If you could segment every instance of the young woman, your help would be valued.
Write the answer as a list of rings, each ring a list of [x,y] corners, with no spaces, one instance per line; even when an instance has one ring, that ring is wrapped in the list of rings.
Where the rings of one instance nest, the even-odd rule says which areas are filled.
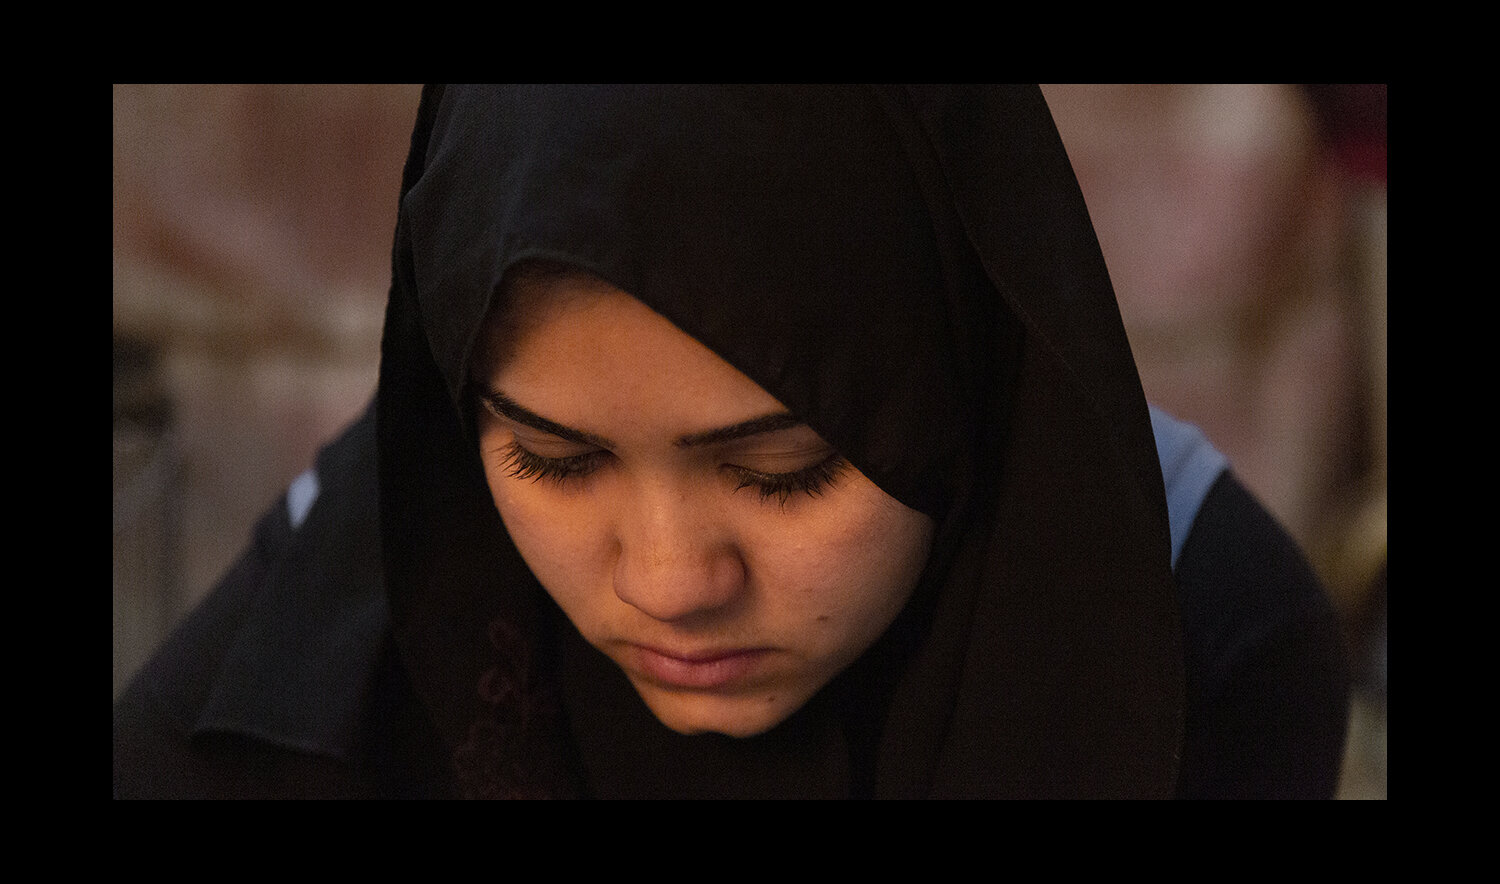
[[[1147,409],[1086,210],[1040,92],[1031,87],[433,87],[425,91],[404,180],[379,386],[374,405],[265,521],[253,548],[115,708],[116,795],[612,797],[1109,797],[1328,796],[1335,786],[1347,698],[1336,629],[1327,605],[1295,547],[1191,433]]]

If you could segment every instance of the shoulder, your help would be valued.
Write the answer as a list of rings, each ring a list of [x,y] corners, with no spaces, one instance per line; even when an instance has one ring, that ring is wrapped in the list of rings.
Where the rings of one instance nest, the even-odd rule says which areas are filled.
[[[365,707],[386,653],[387,621],[379,565],[372,422],[366,417],[321,453],[317,466],[261,519],[247,548],[217,586],[142,669],[114,707],[114,797],[256,797],[358,794],[364,786],[356,771]]]
[[[1176,570],[1187,657],[1187,731],[1179,793],[1186,797],[1328,798],[1335,794],[1348,715],[1349,675],[1338,621],[1318,578],[1292,537],[1227,470],[1212,485],[1187,537]]]
[[[1297,543],[1235,476],[1226,458],[1194,427],[1152,407],[1152,421],[1168,499],[1174,571],[1183,626],[1187,685],[1186,735],[1178,794],[1184,797],[1331,797],[1336,788],[1348,711],[1349,674],[1338,621],[1321,584]]]

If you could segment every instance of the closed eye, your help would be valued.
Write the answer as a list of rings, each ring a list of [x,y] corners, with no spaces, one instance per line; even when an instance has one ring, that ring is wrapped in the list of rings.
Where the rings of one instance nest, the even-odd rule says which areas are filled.
[[[565,457],[548,457],[537,454],[525,448],[517,441],[513,441],[504,447],[502,464],[511,478],[534,481],[545,480],[560,482],[585,477],[596,470],[609,455],[607,451],[599,449]]]
[[[761,501],[777,500],[783,507],[794,494],[804,493],[813,497],[820,496],[851,465],[843,456],[835,452],[824,460],[797,471],[778,473],[767,473],[733,465],[725,465],[724,469],[737,479],[736,491],[751,487],[759,491]]]
[[[793,496],[799,494],[817,497],[834,484],[850,465],[842,455],[834,453],[825,459],[803,469],[786,472],[770,473],[726,463],[720,468],[736,482],[733,490],[754,489],[762,501],[775,501],[784,507]],[[520,480],[547,481],[563,484],[585,478],[601,467],[611,455],[607,450],[599,449],[565,457],[546,457],[529,450],[513,439],[503,450],[502,465],[510,477]]]
[[[479,394],[480,401],[489,412],[500,418],[539,431],[562,442],[591,447],[581,453],[563,456],[545,456],[527,448],[515,437],[500,449],[502,466],[510,477],[534,482],[543,480],[563,484],[582,480],[601,468],[613,457],[607,439],[558,424],[523,407],[496,391],[485,389]],[[774,500],[783,507],[797,494],[818,497],[835,483],[850,464],[841,454],[833,452],[811,465],[790,471],[759,470],[733,463],[725,463],[719,468],[734,481],[734,492],[750,488],[757,491],[762,502]],[[736,441],[806,426],[788,413],[773,413],[726,427],[688,435],[675,441],[678,448],[687,448],[733,445]]]

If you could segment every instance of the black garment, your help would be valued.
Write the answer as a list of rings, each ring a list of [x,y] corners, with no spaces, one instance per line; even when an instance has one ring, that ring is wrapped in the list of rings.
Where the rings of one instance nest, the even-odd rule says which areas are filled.
[[[379,566],[373,413],[369,413],[320,454],[316,469],[322,489],[305,522],[294,530],[284,498],[259,521],[252,543],[209,596],[140,671],[114,706],[114,768],[116,797],[434,797],[452,792],[444,783],[448,767],[395,655]]]
[[[1259,658],[1211,643],[1204,670],[1195,608],[1216,610],[1219,581],[1180,619],[1171,568],[1167,508],[1147,409],[1086,209],[1039,89],[1001,87],[433,87],[425,91],[404,180],[374,417],[330,451],[331,483],[302,528],[288,536],[273,514],[254,550],[206,610],[144,674],[117,711],[117,792],[151,791],[162,724],[263,738],[348,773],[340,788],[514,796],[681,794],[676,785],[773,796],[792,783],[818,794],[887,797],[1171,797],[1176,787],[1184,726],[1203,730],[1203,757],[1222,763],[1211,712],[1187,707],[1222,682],[1233,696]],[[639,711],[639,698],[575,636],[506,535],[486,487],[469,414],[468,365],[484,316],[504,307],[506,273],[536,258],[582,268],[635,297],[735,366],[813,428],[884,491],[937,523],[935,547],[911,603],[874,647],[783,725],[751,740],[675,739]],[[394,758],[410,760],[400,784],[378,779]],[[1269,693],[1295,706],[1300,687],[1281,683]],[[223,763],[264,763],[230,748]],[[642,763],[663,761],[659,776],[641,777]],[[1250,643],[1275,648],[1281,631]],[[1267,550],[1276,563],[1296,549]]]
[[[284,500],[263,517],[252,545],[211,595],[137,677],[115,708],[115,797],[385,797],[455,797],[457,788],[440,741],[410,685],[393,647],[378,570],[367,552],[378,540],[373,507],[373,422],[369,414],[319,458],[319,475],[325,487],[303,527],[292,530]],[[1189,798],[1327,798],[1336,788],[1344,736],[1347,675],[1330,608],[1300,551],[1277,524],[1228,472],[1216,482],[1199,511],[1176,568],[1186,643],[1189,704],[1178,796]],[[308,548],[351,552],[339,568],[293,567]],[[638,703],[620,717],[649,715]]]
[[[1178,792],[1182,797],[1223,798],[1327,798],[1336,791],[1346,731],[1350,676],[1336,618],[1311,568],[1290,537],[1229,472],[1214,484],[1191,530],[1176,571],[1186,642],[1188,703],[1187,728]]]

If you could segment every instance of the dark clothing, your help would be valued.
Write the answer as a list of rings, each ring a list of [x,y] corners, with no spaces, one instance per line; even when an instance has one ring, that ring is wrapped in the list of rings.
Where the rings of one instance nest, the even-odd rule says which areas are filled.
[[[261,518],[250,546],[217,587],[138,674],[115,708],[115,797],[366,797],[435,796],[452,792],[441,784],[445,769],[425,715],[414,701],[393,647],[378,558],[378,520],[375,502],[373,419],[368,414],[319,456],[318,472],[323,488],[305,523],[294,530],[284,500]]]
[[[455,798],[456,788],[439,739],[413,691],[394,647],[378,568],[368,551],[379,536],[373,508],[373,426],[369,415],[321,456],[318,473],[324,486],[304,525],[294,530],[283,502],[263,517],[251,546],[219,586],[138,676],[115,709],[114,791],[118,797]],[[1179,798],[1328,798],[1335,791],[1344,737],[1347,675],[1332,613],[1305,560],[1288,536],[1229,473],[1216,480],[1197,511],[1176,568],[1185,635],[1188,705]],[[312,550],[345,551],[338,567],[307,568],[299,562]]]
[[[1174,583],[1168,499],[1151,419],[1087,209],[1039,88],[977,86],[436,86],[425,89],[404,177],[374,411],[324,456],[325,489],[297,532],[276,512],[224,586],[131,688],[116,714],[116,792],[123,795],[301,786],[313,791],[519,797],[1172,797],[1180,780],[1191,794],[1281,794],[1326,786],[1330,735],[1342,730],[1343,709],[1339,673],[1325,667],[1338,638],[1297,551],[1227,479],[1203,504],[1205,538],[1187,537]],[[755,738],[679,737],[653,719],[621,672],[581,639],[539,583],[499,519],[478,452],[469,372],[486,318],[508,314],[511,273],[542,261],[584,271],[638,300],[765,390],[891,498],[933,519],[936,539],[912,598],[877,642],[785,721]],[[1312,738],[1267,728],[1308,725]]]
[[[1329,798],[1336,791],[1347,722],[1349,674],[1335,616],[1311,568],[1290,537],[1234,478],[1227,472],[1214,484],[1193,526],[1176,571],[1186,642],[1188,707],[1182,767],[1177,788],[1180,796],[1211,798]]]

